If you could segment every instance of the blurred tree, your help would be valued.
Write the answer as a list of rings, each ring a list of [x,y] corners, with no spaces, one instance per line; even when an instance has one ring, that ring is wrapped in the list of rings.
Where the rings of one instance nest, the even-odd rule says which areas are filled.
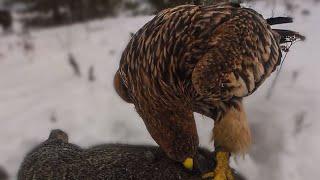
[[[13,5],[20,4],[20,7],[24,7],[22,8],[22,12],[28,14],[28,16],[23,16],[23,20],[26,25],[33,26],[45,26],[65,24],[84,21],[92,19],[99,18],[116,15],[121,12],[129,12],[133,15],[140,15],[153,14],[162,10],[166,8],[184,4],[211,4],[215,2],[230,1],[252,1],[250,0],[4,0],[6,5]]]
[[[12,16],[10,12],[11,11],[5,10],[0,9],[0,24],[3,28],[5,30],[9,30],[12,24]]]
[[[206,5],[221,2],[238,2],[249,1],[253,1],[251,0],[145,0],[157,11],[158,11],[162,10],[166,8],[173,7],[178,5],[187,4],[194,4],[199,5],[203,4]]]
[[[116,14],[118,5],[121,3],[121,0],[6,0],[6,5],[14,5],[19,4],[23,6],[23,13],[30,13],[34,14],[31,19],[27,20],[30,25],[49,25],[62,24],[74,22],[84,21],[89,19],[98,18],[106,16],[111,16]]]
[[[192,0],[148,0],[148,3],[152,4],[150,5],[152,6],[157,10],[161,10],[169,7],[173,7],[179,5],[186,4],[190,3],[189,4],[193,2]]]
[[[0,180],[8,180],[9,178],[7,171],[2,167],[0,165]]]

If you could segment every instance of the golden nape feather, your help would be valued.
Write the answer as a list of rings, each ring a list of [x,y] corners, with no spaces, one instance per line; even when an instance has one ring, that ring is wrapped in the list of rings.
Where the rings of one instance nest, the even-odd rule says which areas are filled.
[[[269,25],[290,22],[289,18],[275,18],[266,20],[254,10],[230,3],[221,3],[208,6],[184,5],[162,11],[146,24],[134,35],[124,51],[114,81],[115,87],[119,95],[126,101],[134,104],[137,111],[140,115],[153,139],[157,142],[171,159],[182,162],[191,157],[195,157],[199,142],[193,112],[198,112],[215,120],[215,127],[212,132],[216,147],[226,152],[237,153],[246,152],[250,145],[251,139],[246,117],[242,102],[242,98],[249,95],[255,91],[276,68],[280,64],[282,55],[281,50],[281,43],[285,43],[289,37],[302,38],[298,33],[286,30],[273,30]]]

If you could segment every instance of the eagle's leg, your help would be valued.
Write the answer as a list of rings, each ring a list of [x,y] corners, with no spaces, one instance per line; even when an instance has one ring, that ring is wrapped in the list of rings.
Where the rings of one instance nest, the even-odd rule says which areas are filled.
[[[234,180],[233,174],[229,164],[230,153],[221,151],[216,151],[215,154],[216,165],[214,170],[213,172],[209,172],[203,175],[202,176],[203,179],[207,179],[211,178],[214,180]]]
[[[216,166],[213,172],[207,173],[202,177],[206,178],[210,176],[215,180],[234,180],[231,169],[229,165],[229,160],[231,153],[238,154],[242,154],[246,153],[251,143],[251,138],[250,131],[247,120],[246,116],[241,99],[236,99],[229,103],[223,111],[221,117],[215,121],[215,126],[213,130],[213,138],[216,150],[215,154],[216,162]]]

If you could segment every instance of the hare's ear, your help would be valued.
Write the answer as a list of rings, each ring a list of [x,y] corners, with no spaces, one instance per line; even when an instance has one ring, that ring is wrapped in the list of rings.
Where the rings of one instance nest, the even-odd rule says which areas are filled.
[[[282,24],[291,23],[293,22],[293,18],[289,17],[274,17],[270,18],[266,19],[266,20],[269,25],[273,25]]]

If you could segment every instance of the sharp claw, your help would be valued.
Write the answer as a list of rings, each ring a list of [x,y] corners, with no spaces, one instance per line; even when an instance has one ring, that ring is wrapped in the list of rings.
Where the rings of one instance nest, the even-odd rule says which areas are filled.
[[[215,174],[214,172],[211,172],[207,173],[203,175],[202,174],[202,179],[214,178]]]
[[[216,166],[214,171],[212,172],[207,173],[203,175],[202,174],[202,179],[210,179],[208,178],[215,180],[234,180],[234,177],[231,169],[229,166],[229,153],[225,152],[217,152],[215,156],[216,156],[217,165]]]

